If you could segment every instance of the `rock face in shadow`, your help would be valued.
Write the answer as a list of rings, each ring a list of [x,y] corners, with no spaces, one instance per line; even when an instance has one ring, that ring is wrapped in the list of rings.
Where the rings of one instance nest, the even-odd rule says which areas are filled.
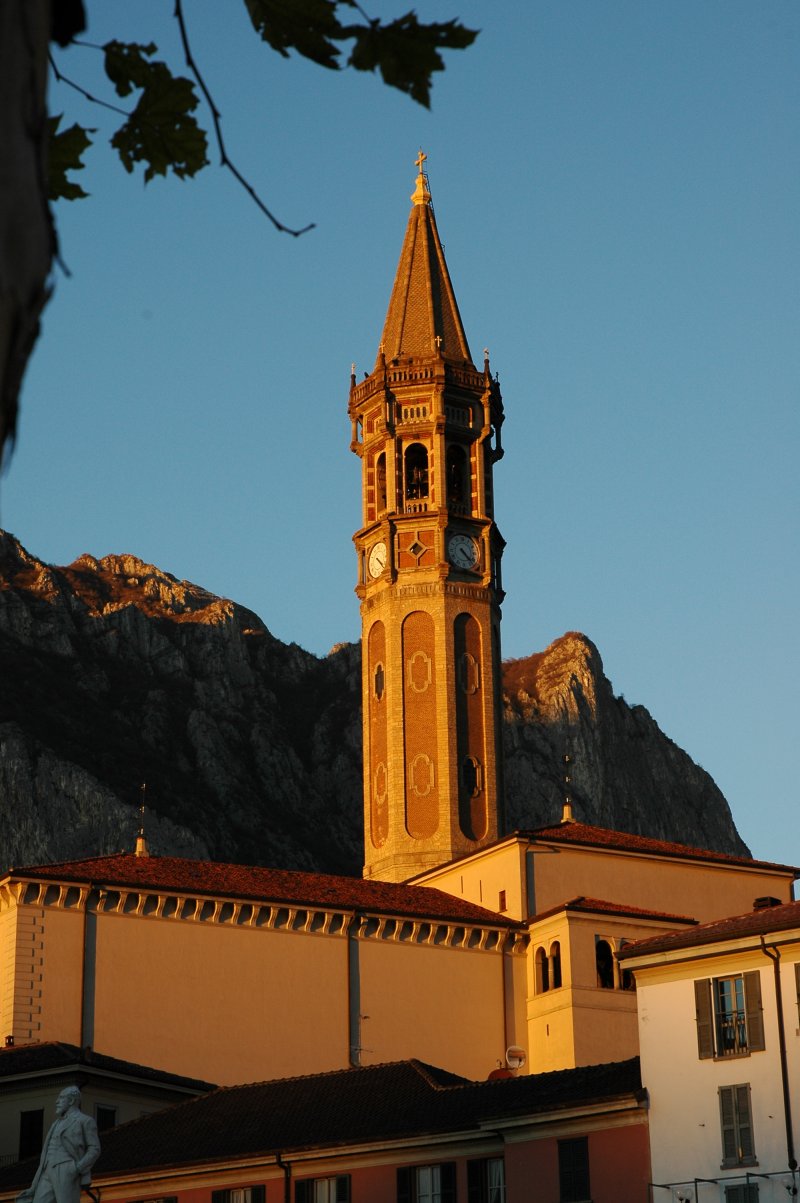
[[[663,733],[643,705],[630,705],[613,693],[596,646],[581,633],[570,632],[553,642],[544,652],[504,663],[504,739],[507,824],[509,829],[546,824],[560,817],[564,792],[565,754],[570,756],[571,793],[575,819],[600,826],[747,856],[749,851],[737,833],[727,802],[709,774]]]
[[[157,853],[359,874],[362,861],[360,655],[358,645],[342,644],[322,659],[275,639],[254,613],[130,556],[81,557],[65,569],[48,566],[26,552],[11,535],[0,534],[0,868],[130,849],[138,826],[141,783],[146,782],[146,827],[149,846]],[[647,712],[614,697],[596,649],[584,636],[570,633],[542,653],[506,665],[504,721],[508,827],[533,827],[560,816],[564,750],[573,754],[576,817],[588,822],[745,854],[724,799],[709,776],[663,735]]]

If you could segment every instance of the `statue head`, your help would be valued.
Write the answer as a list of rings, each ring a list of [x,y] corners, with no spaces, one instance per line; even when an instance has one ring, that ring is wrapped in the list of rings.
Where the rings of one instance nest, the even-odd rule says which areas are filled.
[[[79,1107],[81,1099],[80,1089],[76,1086],[68,1086],[62,1090],[57,1099],[55,1109],[57,1116],[63,1116],[73,1106]]]

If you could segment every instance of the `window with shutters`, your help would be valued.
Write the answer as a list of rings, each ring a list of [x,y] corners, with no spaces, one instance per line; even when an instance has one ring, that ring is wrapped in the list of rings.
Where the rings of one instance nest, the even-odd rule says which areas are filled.
[[[749,1083],[719,1087],[722,1147],[722,1168],[757,1164],[755,1156]]]
[[[590,1199],[589,1152],[588,1147],[588,1136],[558,1141],[558,1151],[560,1203],[584,1203]]]
[[[738,1183],[725,1186],[725,1203],[758,1203],[759,1197],[758,1183]]]
[[[468,1203],[505,1203],[506,1197],[504,1166],[503,1157],[497,1158],[486,1158],[467,1162]]]
[[[454,1161],[439,1164],[411,1167],[399,1167],[397,1171],[397,1203],[456,1203],[456,1178]]]
[[[211,1203],[264,1203],[265,1197],[265,1185],[211,1191]]]
[[[351,1203],[350,1175],[339,1175],[330,1177],[304,1180],[297,1181],[295,1185],[295,1203]]]
[[[754,971],[743,974],[694,981],[698,1046],[699,1058],[743,1056],[755,1051],[763,1051],[765,1047],[760,981],[760,972]]]

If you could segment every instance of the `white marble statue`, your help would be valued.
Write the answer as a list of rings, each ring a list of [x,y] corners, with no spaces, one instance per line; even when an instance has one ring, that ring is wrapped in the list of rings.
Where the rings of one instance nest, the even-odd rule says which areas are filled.
[[[18,1196],[17,1203],[79,1203],[82,1188],[91,1182],[90,1170],[101,1152],[95,1121],[80,1110],[81,1094],[76,1086],[65,1087],[58,1097],[55,1107],[57,1118],[50,1128],[44,1141],[40,1162],[31,1186]]]

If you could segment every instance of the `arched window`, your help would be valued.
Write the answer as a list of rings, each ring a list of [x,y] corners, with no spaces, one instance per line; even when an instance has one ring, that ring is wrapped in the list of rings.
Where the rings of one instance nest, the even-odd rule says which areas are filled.
[[[554,941],[551,946],[550,951],[550,978],[553,989],[561,988],[562,982],[561,953],[559,941]]]
[[[379,514],[385,512],[387,508],[386,465],[386,457],[384,451],[377,456],[375,474],[377,510]]]
[[[614,961],[611,946],[607,940],[595,937],[597,987],[604,989],[614,989]]]
[[[407,448],[405,454],[405,496],[407,500],[420,500],[428,497],[428,453],[426,447],[419,443],[412,443]]]
[[[467,459],[465,449],[457,444],[450,444],[447,449],[446,460],[447,488],[447,500],[448,508],[460,513],[466,513],[470,508],[468,504],[469,498],[468,488]]]
[[[635,991],[636,984],[633,972],[629,969],[622,966],[620,976],[620,985],[622,990]],[[623,938],[619,943],[620,949],[631,942]]]
[[[535,986],[537,994],[546,992],[550,989],[548,959],[544,948],[537,948],[535,956]]]

